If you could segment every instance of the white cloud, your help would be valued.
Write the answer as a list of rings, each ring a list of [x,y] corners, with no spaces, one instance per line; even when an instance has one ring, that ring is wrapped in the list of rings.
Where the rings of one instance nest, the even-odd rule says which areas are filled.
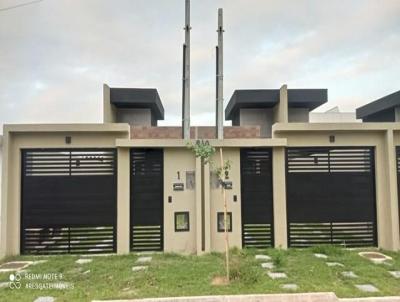
[[[184,17],[184,0],[121,0],[117,1],[99,0],[72,1],[64,0],[52,1],[46,0],[37,4],[0,13],[0,123],[47,122],[101,122],[102,83],[120,87],[158,87],[166,111],[165,125],[180,125],[183,27]],[[329,88],[330,107],[337,105],[346,110],[353,110],[358,106],[399,89],[400,60],[398,54],[400,43],[399,0],[375,1],[371,0],[331,1],[208,0],[196,1],[192,0],[192,123],[197,124],[214,124],[215,87],[216,8],[223,7],[225,22],[225,100],[226,104],[235,89],[246,88],[277,88],[285,82],[291,87]],[[1,0],[0,7],[9,6],[12,0]]]

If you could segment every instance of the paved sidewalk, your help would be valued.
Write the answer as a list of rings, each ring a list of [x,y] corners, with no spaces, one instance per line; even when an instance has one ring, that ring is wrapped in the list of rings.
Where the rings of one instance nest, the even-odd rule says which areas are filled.
[[[400,297],[355,298],[345,299],[338,299],[335,294],[331,292],[325,293],[309,293],[287,294],[241,295],[202,296],[188,297],[153,298],[126,300],[95,300],[91,302],[400,302]]]

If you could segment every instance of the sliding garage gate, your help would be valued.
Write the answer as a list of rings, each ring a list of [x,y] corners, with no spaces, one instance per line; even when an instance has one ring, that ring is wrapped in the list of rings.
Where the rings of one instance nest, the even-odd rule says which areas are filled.
[[[271,149],[241,149],[241,191],[242,201],[241,205],[242,209],[242,241],[243,247],[248,247],[263,248],[273,246],[274,241],[273,236],[273,205],[272,182],[272,153]]]
[[[163,149],[131,149],[131,181],[130,212],[131,234],[131,251],[163,251]]]
[[[83,253],[106,253],[115,252],[116,248],[116,153],[113,149],[32,149],[22,151],[22,215],[21,238],[21,254]]]
[[[334,244],[352,247],[363,246],[377,246],[376,222],[375,182],[374,175],[374,149],[365,147],[343,148],[287,148],[287,210],[289,247],[304,247],[319,244]]]

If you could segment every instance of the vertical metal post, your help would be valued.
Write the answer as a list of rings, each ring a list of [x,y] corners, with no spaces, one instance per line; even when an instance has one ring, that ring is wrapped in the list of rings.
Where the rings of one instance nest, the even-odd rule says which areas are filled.
[[[182,135],[183,139],[190,139],[190,29],[191,31],[190,22],[190,0],[185,0],[185,33],[184,56],[184,62],[183,97],[182,120]]]
[[[217,28],[218,36],[218,42],[217,51],[216,58],[217,56],[216,77],[217,82],[216,87],[216,129],[217,139],[223,139],[223,31],[224,33],[223,24],[223,9],[219,7],[218,12],[218,30]]]

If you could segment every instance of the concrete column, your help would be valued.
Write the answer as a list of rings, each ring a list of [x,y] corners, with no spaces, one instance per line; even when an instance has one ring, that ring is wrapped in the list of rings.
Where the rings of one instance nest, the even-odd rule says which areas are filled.
[[[204,182],[203,187],[204,187],[204,191],[205,213],[205,224],[204,228],[205,234],[205,252],[207,253],[211,251],[211,208],[210,199],[211,201],[210,194],[210,165],[206,164],[204,168],[204,179],[203,177]]]
[[[7,247],[8,249],[7,240],[7,234],[8,210],[7,203],[8,197],[7,199],[8,185],[8,161],[9,147],[8,149],[9,134],[5,131],[3,138],[2,154],[3,158],[2,165],[2,172],[1,177],[2,175],[1,192],[1,199],[0,222],[0,260],[7,255]]]
[[[285,151],[285,147],[274,147],[273,150],[273,165],[272,163],[273,171],[273,202],[274,226],[275,248],[281,248],[286,249],[288,240],[287,236],[287,220],[286,197],[286,182]]]
[[[195,206],[196,212],[196,219],[195,223],[196,231],[196,245],[197,255],[203,254],[202,253],[202,213],[201,209],[202,197],[202,173],[201,160],[200,158],[196,158],[195,174],[196,182],[196,195],[195,199],[196,207]]]
[[[103,84],[103,123],[115,123],[117,119],[116,114],[116,110],[115,106],[111,103],[110,88],[107,84]]]
[[[117,192],[117,254],[126,254],[130,252],[130,165],[129,148],[118,148],[118,174],[117,181],[118,179]]]
[[[393,134],[393,130],[389,129],[386,134],[387,155],[387,159],[385,162],[387,166],[386,168],[388,172],[388,186],[389,202],[388,206],[389,214],[386,221],[390,223],[390,227],[391,231],[388,235],[389,242],[391,242],[389,249],[394,250],[400,250],[399,217],[399,204],[398,199],[397,176],[397,169],[396,154]]]
[[[279,103],[275,106],[274,110],[275,112],[274,121],[280,123],[288,123],[288,91],[286,83],[285,85],[284,85],[280,88],[279,97]]]
[[[375,171],[376,193],[377,226],[378,244],[379,248],[390,250],[395,250],[398,242],[398,216],[397,200],[396,169],[396,164],[392,130],[387,130],[382,137],[382,142],[376,145],[375,152]]]

